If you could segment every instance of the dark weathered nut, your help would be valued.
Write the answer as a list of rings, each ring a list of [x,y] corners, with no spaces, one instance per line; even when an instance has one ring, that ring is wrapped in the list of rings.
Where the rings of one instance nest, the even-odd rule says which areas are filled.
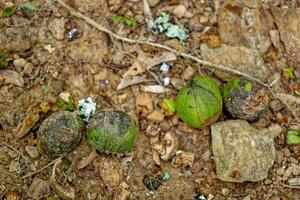
[[[40,150],[48,155],[53,157],[57,157],[70,151],[76,146],[78,145],[81,139],[83,133],[85,129],[85,125],[82,119],[74,113],[67,111],[60,111],[50,115],[47,119],[45,119],[39,129],[38,133],[38,137],[39,141],[38,146]]]
[[[233,79],[228,82],[224,87],[223,96],[225,107],[230,114],[235,118],[248,120],[251,121],[256,120],[261,114],[268,106],[271,98],[270,92],[265,88],[244,78],[236,78],[238,79]]]

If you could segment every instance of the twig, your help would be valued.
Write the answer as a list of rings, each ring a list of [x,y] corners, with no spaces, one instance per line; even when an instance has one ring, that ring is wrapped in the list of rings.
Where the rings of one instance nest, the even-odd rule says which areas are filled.
[[[25,156],[18,150],[12,146],[5,142],[3,144],[14,151],[18,154],[27,162],[29,162],[29,159]]]
[[[87,23],[92,26],[101,31],[107,34],[111,37],[113,37],[124,42],[126,42],[134,44],[140,44],[147,45],[158,48],[166,50],[170,52],[172,52],[181,57],[190,59],[196,62],[205,66],[208,66],[214,69],[220,70],[226,72],[232,73],[246,78],[255,82],[265,87],[269,90],[273,97],[280,100],[287,108],[292,114],[294,118],[298,120],[297,117],[291,108],[278,97],[276,96],[270,86],[264,82],[257,78],[248,74],[242,72],[223,65],[218,64],[214,64],[208,61],[200,59],[190,54],[178,51],[168,46],[153,42],[145,40],[137,40],[124,37],[121,36],[104,27],[90,18],[85,16],[84,15],[65,4],[63,0],[54,0],[57,2],[62,6],[67,9],[70,13],[70,14],[82,19]]]
[[[300,189],[300,186],[295,186],[284,184],[280,184],[284,187],[285,187],[293,189]]]
[[[54,160],[46,165],[40,169],[32,173],[22,176],[21,179],[24,179],[32,176],[42,171],[55,163],[61,159],[62,159],[62,155],[61,157],[59,157]]]

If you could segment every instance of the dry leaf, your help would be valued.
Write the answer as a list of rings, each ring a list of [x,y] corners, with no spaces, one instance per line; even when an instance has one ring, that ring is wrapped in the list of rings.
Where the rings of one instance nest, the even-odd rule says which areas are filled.
[[[24,137],[37,122],[39,121],[40,117],[41,110],[40,105],[40,103],[35,103],[28,107],[26,112],[25,117],[22,122],[23,123],[20,123],[14,131],[15,133],[16,138],[19,138],[17,139]]]
[[[17,86],[22,87],[24,86],[24,81],[21,75],[20,76],[17,72],[10,70],[0,70],[0,75],[5,78],[4,83],[5,84],[13,84]]]
[[[171,90],[163,86],[159,85],[149,85],[147,86],[142,86],[142,90],[145,92],[156,93],[165,93],[170,91]]]
[[[144,92],[137,95],[136,100],[136,109],[138,114],[141,114],[141,116],[145,117],[150,113],[152,113],[154,108],[153,103],[151,97],[148,93],[144,93]]]
[[[148,54],[141,51],[140,51],[137,59],[123,76],[123,77],[134,76],[144,72],[161,63],[172,61],[176,60],[176,55],[173,53],[169,52],[165,52],[158,56],[153,57],[152,54]]]
[[[142,83],[146,81],[146,79],[147,81],[146,76],[134,76],[136,77],[128,78],[122,78],[120,81],[120,82],[117,87],[117,90],[120,90],[128,87],[134,85]]]

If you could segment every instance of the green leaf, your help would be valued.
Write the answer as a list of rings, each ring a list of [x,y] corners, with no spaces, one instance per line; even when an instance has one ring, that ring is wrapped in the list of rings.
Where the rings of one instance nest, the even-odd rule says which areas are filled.
[[[287,143],[290,144],[299,144],[300,142],[300,140],[299,133],[300,135],[299,131],[295,130],[291,130],[287,132]]]
[[[44,94],[47,94],[50,90],[49,86],[47,85],[43,86],[43,90],[42,88]]]
[[[9,7],[4,9],[2,13],[2,17],[10,17],[16,13],[17,12],[17,8],[19,7],[15,6],[12,6],[14,7]]]
[[[120,23],[130,26],[134,28],[136,27],[137,23],[135,19],[127,18],[123,16],[113,16],[111,19],[114,24]]]
[[[288,78],[291,79],[295,79],[295,76],[293,70],[289,68],[284,68],[283,71],[283,75]]]
[[[25,8],[29,10],[35,11],[40,10],[30,2],[27,2],[23,4],[22,3],[21,8]]]
[[[170,178],[170,174],[168,172],[164,172],[163,179],[165,181],[169,180]]]
[[[9,59],[8,54],[6,51],[0,51],[0,69],[3,69],[7,67],[8,65],[8,57]]]
[[[247,82],[244,86],[244,90],[247,92],[251,92],[253,87],[253,84],[251,82]]]

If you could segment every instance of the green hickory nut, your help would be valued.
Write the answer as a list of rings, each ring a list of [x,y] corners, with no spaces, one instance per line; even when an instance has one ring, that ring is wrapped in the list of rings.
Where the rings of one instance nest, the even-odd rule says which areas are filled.
[[[200,129],[201,128],[209,125],[216,121],[219,115],[222,111],[222,98],[220,90],[216,82],[212,78],[204,76],[197,76],[188,84],[181,89],[177,95],[175,103],[177,112],[180,119],[185,122],[191,127]]]
[[[228,112],[235,118],[253,121],[260,117],[260,116],[267,108],[271,99],[270,92],[265,88],[247,79],[243,78],[235,78],[226,83],[224,87],[223,94],[223,98],[225,107]]]
[[[92,147],[101,152],[112,153],[114,154],[119,153],[124,153],[131,150],[133,146],[134,139],[136,135],[137,129],[132,118],[124,112],[120,111],[108,110],[101,110],[94,114],[88,123],[87,128],[87,134],[88,142]]]
[[[52,114],[47,118],[43,122],[39,128],[38,133],[38,147],[41,152],[46,154],[52,157],[58,157],[67,153],[71,150],[78,145],[85,130],[85,123],[76,113],[67,111],[60,111]]]

